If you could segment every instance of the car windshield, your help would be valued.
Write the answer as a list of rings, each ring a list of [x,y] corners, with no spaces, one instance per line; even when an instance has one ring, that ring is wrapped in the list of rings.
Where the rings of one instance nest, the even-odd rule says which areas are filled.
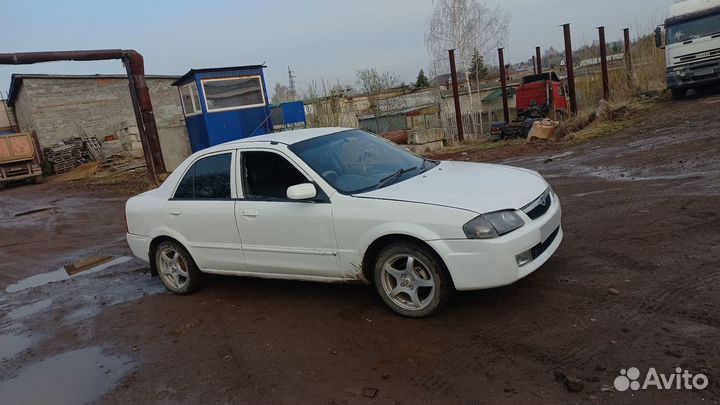
[[[389,141],[360,130],[349,130],[310,139],[291,145],[290,149],[339,192],[346,194],[357,194],[388,186],[415,176],[436,166],[439,162],[424,159]]]
[[[669,44],[687,41],[715,34],[720,32],[720,13],[716,13],[700,17],[670,25],[667,28],[667,41]]]

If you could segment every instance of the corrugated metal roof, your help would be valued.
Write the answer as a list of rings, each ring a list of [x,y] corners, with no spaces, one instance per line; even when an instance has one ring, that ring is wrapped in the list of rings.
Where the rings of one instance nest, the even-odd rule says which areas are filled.
[[[13,106],[16,99],[19,94],[24,79],[68,79],[72,80],[77,79],[120,79],[127,80],[128,76],[125,74],[105,74],[83,75],[51,74],[20,74],[16,73],[11,76],[10,90],[9,88],[7,103],[8,106]],[[176,80],[181,76],[175,75],[146,75],[146,79],[161,79]]]
[[[250,69],[266,68],[267,66],[263,64],[259,65],[246,65],[238,66],[222,67],[206,68],[192,69],[175,81],[172,85],[176,86],[186,81],[188,78],[197,73],[201,73],[218,72],[235,70]]]
[[[488,95],[481,100],[484,102],[492,102],[502,97],[502,89],[496,89]],[[516,94],[516,89],[513,87],[508,87],[507,89],[508,97],[512,96]]]

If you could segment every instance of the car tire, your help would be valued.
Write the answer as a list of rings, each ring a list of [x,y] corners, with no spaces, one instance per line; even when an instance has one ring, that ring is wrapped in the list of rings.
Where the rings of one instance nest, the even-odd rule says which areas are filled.
[[[155,266],[159,277],[168,290],[176,294],[181,295],[191,294],[199,289],[202,285],[204,281],[204,275],[198,268],[188,251],[180,244],[174,241],[166,240],[159,243],[154,253]]]
[[[418,243],[410,241],[400,241],[387,246],[379,252],[374,265],[374,281],[377,292],[388,306],[400,315],[417,318],[426,317],[436,314],[441,307],[449,300],[453,290],[452,283],[444,264],[431,249]]]

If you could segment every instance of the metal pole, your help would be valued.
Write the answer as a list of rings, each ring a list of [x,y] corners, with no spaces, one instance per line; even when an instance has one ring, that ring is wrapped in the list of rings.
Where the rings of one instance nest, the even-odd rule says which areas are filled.
[[[532,57],[534,74],[538,74],[536,59],[536,57],[534,54]]]
[[[628,86],[632,89],[633,87],[633,69],[630,50],[631,46],[630,36],[629,32],[629,28],[623,28],[624,38],[624,56],[626,64]]]
[[[462,118],[458,88],[458,82],[455,62],[454,49],[450,49],[449,52],[449,58],[450,64],[452,85],[456,120],[457,127],[458,137],[459,142],[463,142],[464,138]]]
[[[498,48],[498,53],[500,72],[500,76],[502,96],[503,107],[504,121],[509,122],[510,120],[509,115],[509,111],[507,95],[507,82],[506,71],[505,67],[504,60],[503,48]]]
[[[144,59],[140,54],[132,50],[124,51],[123,61],[129,69],[129,76],[132,76],[132,81],[135,87],[137,95],[138,105],[142,118],[142,122],[144,126],[146,140],[150,150],[156,175],[166,172],[155,119],[150,95],[149,88],[146,82],[144,70]]]
[[[537,74],[541,74],[543,73],[542,68],[541,49],[538,45],[535,49],[536,51]]]
[[[605,30],[603,26],[597,28],[599,32],[600,59],[601,65],[602,78],[603,86],[603,96],[606,101],[610,99],[609,81],[607,59],[607,51],[605,37]]]
[[[576,115],[578,110],[575,87],[573,58],[570,28],[570,24],[562,24],[564,35],[567,78],[570,101],[570,106],[572,114]]]

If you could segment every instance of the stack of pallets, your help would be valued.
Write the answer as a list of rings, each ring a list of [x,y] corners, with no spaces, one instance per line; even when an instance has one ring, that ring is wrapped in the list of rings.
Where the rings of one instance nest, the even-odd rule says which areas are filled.
[[[56,146],[44,148],[43,153],[45,160],[51,163],[54,173],[58,174],[66,172],[76,167],[76,160],[74,156],[76,148],[74,145],[58,145]]]

